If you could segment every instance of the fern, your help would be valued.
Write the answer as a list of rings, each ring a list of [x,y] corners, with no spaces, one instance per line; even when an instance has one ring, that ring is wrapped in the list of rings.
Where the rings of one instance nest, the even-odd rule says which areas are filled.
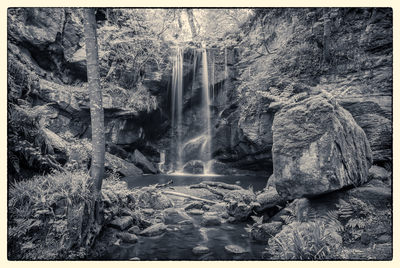
[[[339,220],[338,218],[339,216],[338,212],[334,210],[328,210],[321,218],[324,223],[327,227],[328,229],[334,232],[343,232],[344,230],[344,228],[342,224]]]
[[[364,229],[366,225],[364,220],[363,220],[359,218],[353,218],[355,219],[351,219],[347,222],[346,227],[353,229],[357,228],[362,229]]]
[[[338,213],[340,218],[349,218],[353,216],[354,212],[352,207],[350,203],[347,202],[342,199],[340,199],[339,202],[339,204],[336,204],[336,206],[338,209]]]

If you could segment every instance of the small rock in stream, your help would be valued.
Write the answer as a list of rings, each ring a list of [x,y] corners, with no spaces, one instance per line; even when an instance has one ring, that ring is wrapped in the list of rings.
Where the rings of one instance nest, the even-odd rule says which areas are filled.
[[[163,233],[167,230],[167,226],[166,225],[162,223],[158,223],[158,224],[153,225],[147,228],[140,233],[140,235],[145,236],[154,236],[159,235]]]
[[[235,254],[241,254],[247,252],[245,249],[237,245],[227,245],[226,247],[225,245],[225,250],[230,253]]]
[[[216,215],[204,214],[201,224],[204,226],[216,226],[221,225],[221,221],[220,217]]]
[[[128,243],[136,243],[138,240],[137,236],[135,234],[127,233],[129,232],[125,232],[121,233],[117,234],[117,235],[123,242]]]
[[[204,211],[199,209],[190,209],[192,210],[188,210],[187,213],[194,215],[203,215],[204,213]]]
[[[208,253],[210,251],[208,247],[202,246],[197,246],[192,249],[193,254],[198,255],[200,255]]]

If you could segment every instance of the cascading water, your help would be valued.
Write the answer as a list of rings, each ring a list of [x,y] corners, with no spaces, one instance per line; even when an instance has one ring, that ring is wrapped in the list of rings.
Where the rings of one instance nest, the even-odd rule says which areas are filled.
[[[184,164],[184,155],[183,150],[185,147],[184,139],[189,137],[184,137],[183,128],[183,99],[184,95],[183,72],[183,64],[184,52],[182,48],[178,48],[173,63],[172,83],[171,94],[172,106],[171,110],[172,132],[171,152],[175,153],[174,165],[175,173],[182,173]],[[201,157],[197,160],[202,160],[204,164],[204,174],[208,174],[212,173],[211,151],[212,137],[210,105],[211,105],[210,94],[209,73],[208,69],[207,52],[206,48],[204,46],[199,54],[195,50],[193,59],[194,63],[193,68],[193,81],[191,91],[193,98],[194,86],[196,75],[197,56],[201,57],[202,72],[201,83],[202,87],[201,93],[202,97],[200,111],[201,126],[203,130],[200,136],[205,137],[205,141],[202,145],[200,151]],[[189,143],[193,138],[189,139]]]
[[[182,170],[183,165],[182,160],[182,122],[183,116],[182,112],[183,106],[182,102],[183,94],[183,52],[182,48],[178,48],[175,57],[173,65],[172,84],[172,121],[172,136],[175,137],[175,142],[171,143],[174,148],[170,148],[176,153],[175,166],[175,170]]]
[[[202,59],[202,91],[203,99],[202,103],[203,109],[203,113],[205,124],[205,128],[206,142],[202,149],[205,164],[204,171],[206,173],[212,173],[211,160],[211,146],[212,142],[211,137],[212,139],[211,126],[210,101],[209,90],[208,69],[207,54],[207,50],[203,44]]]

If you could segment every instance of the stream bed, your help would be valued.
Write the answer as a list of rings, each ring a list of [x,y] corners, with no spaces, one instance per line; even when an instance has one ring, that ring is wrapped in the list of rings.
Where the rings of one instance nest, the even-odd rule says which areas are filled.
[[[217,226],[205,226],[201,224],[202,216],[189,214],[192,220],[192,224],[178,224],[179,220],[177,218],[175,224],[168,224],[165,232],[160,235],[148,237],[138,235],[138,242],[134,244],[122,243],[118,245],[112,245],[102,257],[102,259],[115,260],[228,260],[261,260],[266,246],[266,242],[260,242],[252,241],[245,229],[246,225],[253,223],[251,219],[247,222],[230,223],[226,221]],[[167,175],[148,175],[138,178],[123,178],[127,182],[129,188],[141,187],[156,184],[163,184],[173,180],[172,187],[184,187],[206,181],[216,181],[239,185],[244,188],[253,187],[254,191],[260,190],[266,185],[266,181],[265,177],[236,175],[237,176],[212,176],[190,175],[181,176]],[[180,197],[171,197],[174,203],[174,208],[183,212],[186,200]],[[200,246],[203,250],[205,246],[209,251],[206,253],[193,252],[193,248]],[[234,253],[228,249],[233,247],[242,253]]]

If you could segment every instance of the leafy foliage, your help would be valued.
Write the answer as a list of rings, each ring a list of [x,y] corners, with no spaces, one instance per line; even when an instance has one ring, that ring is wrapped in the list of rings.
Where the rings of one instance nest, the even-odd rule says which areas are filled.
[[[39,123],[40,118],[47,106],[27,107],[21,107],[11,104],[10,103],[8,110],[8,158],[11,174],[18,175],[21,171],[21,166],[22,162],[26,167],[39,171],[49,171],[52,169],[60,169],[61,165],[56,160],[52,146]]]

